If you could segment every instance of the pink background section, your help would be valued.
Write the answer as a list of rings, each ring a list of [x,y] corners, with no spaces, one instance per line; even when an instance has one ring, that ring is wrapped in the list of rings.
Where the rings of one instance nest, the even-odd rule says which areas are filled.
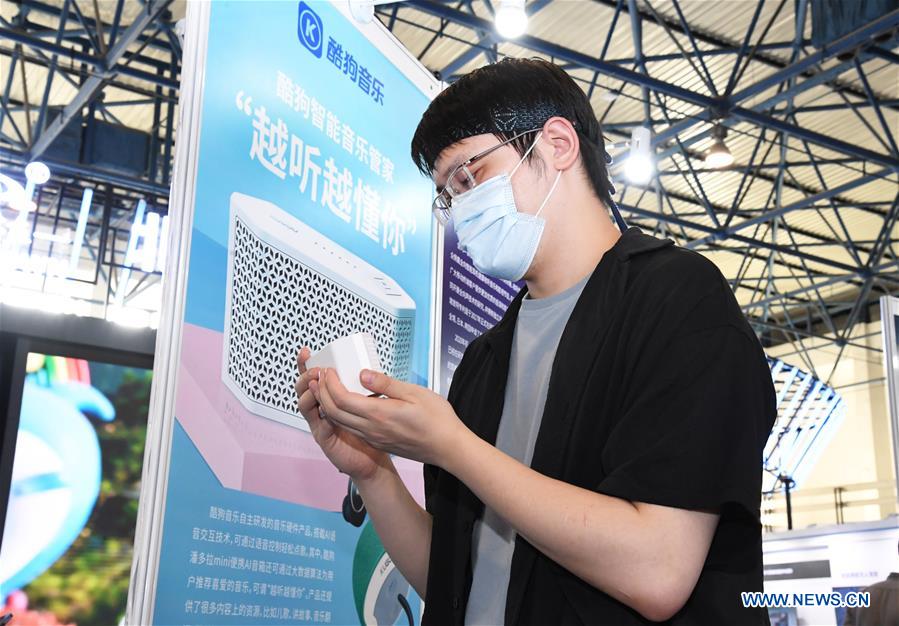
[[[175,414],[187,434],[220,482],[226,487],[330,511],[340,511],[347,488],[347,476],[339,473],[327,459],[309,433],[248,412],[221,380],[222,333],[189,324],[184,324]],[[423,504],[423,480],[420,463],[396,457],[394,462],[401,476],[417,501]],[[190,478],[173,476],[174,480]]]

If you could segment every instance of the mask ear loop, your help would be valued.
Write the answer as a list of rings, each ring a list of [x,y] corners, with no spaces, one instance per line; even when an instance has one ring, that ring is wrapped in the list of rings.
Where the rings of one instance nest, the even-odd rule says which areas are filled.
[[[522,158],[509,174],[510,179],[526,159],[530,153],[536,146],[542,135],[542,129],[537,135],[534,141],[527,150]],[[560,170],[551,188],[537,212],[534,217],[539,216],[555,189],[561,177],[562,171]]]
[[[562,174],[562,170],[559,170],[555,179],[548,193],[543,202],[538,210],[535,214],[535,217],[539,216],[542,211],[546,205],[553,193],[556,187],[560,180]]]
[[[527,150],[522,158],[509,174],[509,179],[510,179],[527,158],[530,153],[535,147],[539,141],[542,134],[542,130],[538,132],[538,133],[534,141],[531,145]]]

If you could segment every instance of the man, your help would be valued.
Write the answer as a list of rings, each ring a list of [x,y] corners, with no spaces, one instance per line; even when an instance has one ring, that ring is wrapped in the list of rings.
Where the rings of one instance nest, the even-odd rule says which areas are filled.
[[[766,610],[742,608],[739,592],[762,589],[759,511],[763,449],[775,417],[773,385],[765,357],[721,273],[702,256],[629,228],[622,235],[608,217],[612,202],[601,129],[583,91],[560,68],[540,60],[507,60],[465,75],[436,98],[425,112],[412,143],[413,159],[437,184],[436,215],[453,223],[462,247],[482,273],[527,283],[498,324],[469,345],[453,378],[447,401],[428,390],[372,372],[361,374],[362,385],[385,398],[370,398],[347,392],[333,371],[305,370],[306,347],[299,353],[298,406],[327,457],[357,484],[377,531],[393,561],[426,602],[425,623],[480,624],[640,624],[658,620],[676,624],[768,624]],[[417,505],[396,474],[389,453],[425,462],[426,510]]]

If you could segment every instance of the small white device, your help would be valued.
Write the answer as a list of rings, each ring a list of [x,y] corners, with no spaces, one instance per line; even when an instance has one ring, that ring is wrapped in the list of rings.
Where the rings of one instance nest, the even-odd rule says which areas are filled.
[[[367,369],[383,373],[378,355],[375,341],[371,334],[364,332],[359,332],[343,337],[328,344],[310,356],[306,363],[307,370],[314,368],[330,368],[335,370],[341,382],[347,390],[364,395],[376,395],[362,385],[359,378],[362,370]]]

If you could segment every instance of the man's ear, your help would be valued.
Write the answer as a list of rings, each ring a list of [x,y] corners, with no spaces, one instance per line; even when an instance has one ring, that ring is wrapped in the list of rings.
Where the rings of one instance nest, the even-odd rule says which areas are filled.
[[[554,170],[559,171],[567,170],[577,164],[580,154],[580,144],[578,135],[570,121],[562,117],[553,117],[548,120],[544,127],[543,138],[550,149],[547,160]]]

